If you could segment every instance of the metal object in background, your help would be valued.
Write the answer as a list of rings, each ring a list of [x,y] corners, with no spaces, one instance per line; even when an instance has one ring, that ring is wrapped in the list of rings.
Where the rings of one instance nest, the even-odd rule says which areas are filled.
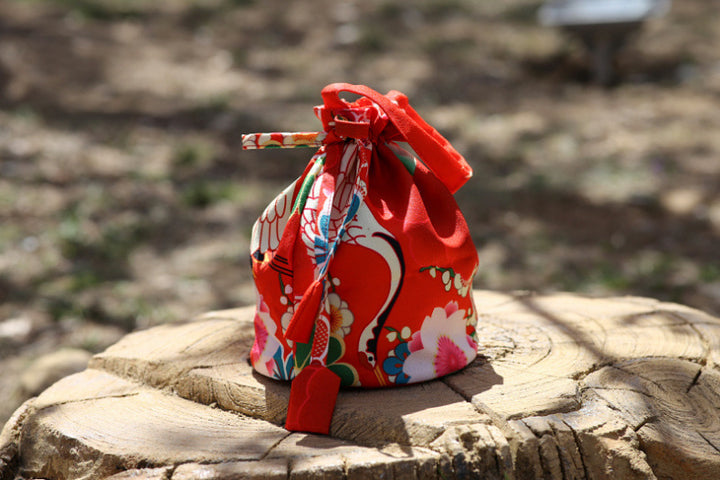
[[[557,0],[548,2],[539,9],[538,17],[541,24],[550,27],[560,28],[580,38],[590,52],[595,81],[600,84],[605,85],[611,84],[614,78],[613,61],[614,57],[626,42],[631,34],[639,30],[647,19],[664,16],[670,10],[671,0]]]

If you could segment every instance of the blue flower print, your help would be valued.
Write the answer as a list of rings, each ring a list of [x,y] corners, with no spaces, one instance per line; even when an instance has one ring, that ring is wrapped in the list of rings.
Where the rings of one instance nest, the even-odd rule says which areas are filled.
[[[410,376],[403,372],[404,363],[410,353],[407,341],[397,345],[392,353],[394,353],[394,356],[389,356],[383,363],[383,370],[390,376],[397,376],[395,382],[398,384],[405,384],[409,382]]]

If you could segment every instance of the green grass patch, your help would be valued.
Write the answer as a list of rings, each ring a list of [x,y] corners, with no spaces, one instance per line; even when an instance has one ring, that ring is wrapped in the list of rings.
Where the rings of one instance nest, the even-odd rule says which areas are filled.
[[[174,167],[182,169],[194,169],[200,167],[204,167],[208,165],[216,155],[216,149],[210,142],[198,140],[194,141],[183,142],[175,148],[172,159]]]
[[[85,318],[85,310],[81,305],[66,298],[56,297],[45,298],[45,309],[52,319],[53,321],[57,322],[67,318]]]
[[[112,21],[138,19],[145,17],[148,13],[154,2],[150,2],[146,0],[42,0],[46,3],[52,3],[64,8],[83,19],[109,22]]]
[[[439,36],[431,36],[426,38],[422,44],[422,49],[428,54],[436,56],[450,57],[449,60],[458,60],[464,58],[465,55],[477,47],[475,40],[469,37],[450,38]]]
[[[535,25],[537,22],[537,12],[543,2],[541,1],[533,1],[531,2],[518,4],[509,7],[501,14],[501,18],[512,22]]]
[[[386,31],[378,26],[374,25],[367,25],[361,30],[360,37],[357,43],[359,50],[364,53],[377,53],[383,51],[387,46],[387,42]]]
[[[63,257],[73,262],[73,273],[78,276],[71,283],[72,291],[80,291],[107,280],[121,278],[125,275],[126,263],[127,258],[136,247],[146,239],[150,226],[143,222],[141,217],[130,220],[109,220],[106,224],[93,228],[86,224],[89,220],[82,218],[78,213],[77,208],[73,208],[65,212],[58,229],[58,244]]]
[[[103,281],[102,277],[97,272],[90,270],[82,270],[71,275],[69,290],[74,293],[77,293],[94,287],[100,285]]]
[[[473,13],[469,3],[464,0],[426,0],[417,4],[417,7],[426,18],[435,20],[447,18],[454,15],[468,15]]]
[[[710,264],[701,266],[699,276],[702,283],[709,283],[713,282],[720,281],[720,266]]]
[[[223,201],[236,199],[239,194],[239,187],[232,182],[224,181],[197,180],[189,184],[182,189],[181,196],[183,204],[189,207],[203,209]]]

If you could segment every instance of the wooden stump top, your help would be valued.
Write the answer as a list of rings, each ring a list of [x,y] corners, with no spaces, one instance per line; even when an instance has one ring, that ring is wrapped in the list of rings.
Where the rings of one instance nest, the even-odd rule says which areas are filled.
[[[289,432],[283,428],[290,385],[254,374],[247,359],[253,338],[253,307],[209,313],[189,322],[165,325],[129,335],[103,353],[93,357],[86,371],[63,379],[20,408],[0,433],[0,480],[16,478],[70,479],[133,478],[159,479],[312,478],[354,479],[373,478],[579,478],[715,478],[720,467],[720,320],[685,306],[632,297],[596,299],[567,294],[540,296],[476,291],[479,358],[463,371],[435,381],[410,386],[376,390],[344,389],[338,399],[329,437]]]

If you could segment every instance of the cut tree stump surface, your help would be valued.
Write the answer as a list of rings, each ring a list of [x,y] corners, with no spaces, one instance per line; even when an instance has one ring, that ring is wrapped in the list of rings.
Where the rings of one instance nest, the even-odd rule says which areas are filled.
[[[404,387],[370,390],[344,389],[338,399],[329,436],[292,433],[283,428],[290,385],[254,374],[247,360],[253,338],[253,307],[209,313],[191,322],[165,325],[131,334],[90,361],[88,369],[58,382],[21,407],[0,433],[0,479],[255,479],[430,479],[437,478],[698,479],[719,478],[720,462],[720,320],[690,308],[643,298],[589,298],[568,294],[539,296],[475,291],[475,301],[479,313],[479,358],[463,371],[436,381]]]

